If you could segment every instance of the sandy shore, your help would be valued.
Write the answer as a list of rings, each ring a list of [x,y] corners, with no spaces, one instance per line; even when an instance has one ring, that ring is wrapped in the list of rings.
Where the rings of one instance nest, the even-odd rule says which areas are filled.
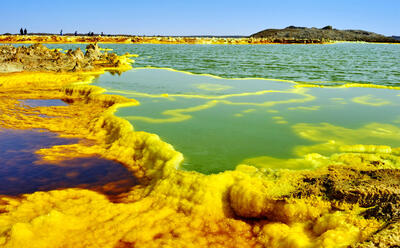
[[[347,147],[350,152],[324,157],[315,155],[304,158],[322,164],[317,170],[303,171],[258,169],[247,165],[239,165],[235,170],[211,175],[179,170],[183,157],[173,146],[164,142],[155,134],[134,131],[129,122],[113,115],[118,107],[140,103],[123,97],[103,94],[104,90],[87,84],[107,70],[122,71],[129,68],[128,55],[114,57],[117,62],[110,64],[105,56],[99,55],[89,66],[83,66],[81,70],[74,70],[72,66],[76,58],[62,58],[59,68],[51,61],[49,68],[40,70],[35,66],[37,59],[24,58],[20,63],[24,72],[0,73],[0,127],[25,129],[40,128],[56,132],[62,137],[86,138],[93,142],[59,146],[38,150],[43,160],[51,161],[94,154],[123,163],[142,183],[112,200],[95,191],[79,189],[66,189],[22,195],[18,197],[1,196],[0,201],[0,246],[5,247],[247,247],[372,247],[387,247],[399,245],[400,187],[400,148],[361,146]],[[17,104],[22,99],[62,99],[70,105],[58,107],[40,107],[29,109]],[[44,47],[31,47],[35,53]],[[32,71],[26,71],[24,66],[29,66]],[[40,115],[52,116],[47,119]],[[95,48],[89,46],[87,52]]]

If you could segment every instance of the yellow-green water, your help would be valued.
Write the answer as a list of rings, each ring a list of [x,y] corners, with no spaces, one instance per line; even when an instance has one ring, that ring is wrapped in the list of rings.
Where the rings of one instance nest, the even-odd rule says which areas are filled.
[[[395,90],[359,87],[311,87],[303,87],[293,82],[259,79],[226,79],[205,75],[197,75],[164,69],[136,68],[119,76],[103,75],[96,81],[96,85],[106,88],[109,94],[119,94],[139,100],[140,106],[122,108],[115,114],[129,120],[135,129],[155,133],[172,145],[186,157],[182,168],[207,173],[213,173],[235,168],[240,163],[252,164],[259,167],[300,169],[314,167],[314,163],[304,163],[293,166],[287,159],[302,158],[308,154],[317,153],[323,155],[328,155],[342,151],[344,146],[361,144],[366,145],[386,145],[394,147],[400,146],[400,91]]]
[[[191,75],[180,72],[156,69],[137,69],[124,73],[120,76],[101,75],[96,84],[108,89],[110,94],[119,94],[134,98],[141,102],[140,106],[119,109],[117,115],[128,119],[136,129],[158,134],[186,156],[182,168],[209,173],[232,169],[241,162],[263,167],[300,169],[314,167],[316,154],[327,155],[352,149],[343,146],[361,144],[399,146],[400,113],[399,109],[400,91],[387,89],[365,88],[301,88],[290,82],[254,79],[259,78],[275,78],[281,80],[291,80],[305,84],[338,86],[349,83],[372,84],[382,86],[400,86],[400,46],[391,44],[338,43],[325,45],[166,45],[140,44],[101,44],[102,47],[111,49],[118,54],[130,53],[139,54],[133,67],[138,68],[149,66],[171,68],[194,73],[206,73],[227,78],[239,78],[243,80],[231,80],[207,76]],[[47,44],[51,48],[84,48],[86,44]],[[306,158],[306,163],[288,159]]]
[[[156,67],[164,67],[196,73],[207,73],[228,78],[254,78],[258,77],[284,79],[305,82],[327,82],[331,83],[342,82],[372,83],[382,85],[395,85],[400,83],[400,46],[396,44],[346,43],[335,43],[337,44],[314,45],[282,45],[278,44],[266,45],[170,45],[148,44],[101,44],[101,47],[110,49],[114,52],[121,55],[127,52],[140,55],[135,60],[135,67],[151,66]],[[50,48],[74,49],[78,47],[84,50],[86,44],[46,44]]]

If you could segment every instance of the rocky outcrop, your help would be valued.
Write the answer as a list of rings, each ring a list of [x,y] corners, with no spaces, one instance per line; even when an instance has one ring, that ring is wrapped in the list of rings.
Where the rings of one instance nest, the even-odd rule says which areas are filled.
[[[326,26],[321,29],[315,28],[298,27],[294,26],[290,26],[283,29],[268,29],[255,33],[250,36],[254,38],[258,38],[269,39],[273,41],[278,40],[307,40],[330,41],[353,41],[376,42],[400,42],[392,37],[386,37],[386,36],[362,30],[341,30],[335,29],[331,26]]]
[[[121,66],[120,57],[115,54],[102,53],[96,43],[87,45],[85,55],[79,47],[75,50],[70,49],[64,53],[57,49],[50,49],[40,44],[35,44],[28,47],[23,46],[19,47],[16,47],[9,45],[0,46],[0,72],[34,71],[53,71],[57,72],[80,71],[89,71],[94,69],[97,67],[116,67]]]
[[[391,221],[396,219],[400,219],[400,171],[397,169],[390,169],[386,168],[378,169],[373,167],[361,170],[347,167],[331,165],[326,172],[317,176],[312,173],[304,177],[302,181],[301,188],[293,195],[301,198],[310,196],[311,195],[324,197],[332,201],[340,201],[358,205],[367,209],[363,214],[367,218],[375,218],[387,221]]]

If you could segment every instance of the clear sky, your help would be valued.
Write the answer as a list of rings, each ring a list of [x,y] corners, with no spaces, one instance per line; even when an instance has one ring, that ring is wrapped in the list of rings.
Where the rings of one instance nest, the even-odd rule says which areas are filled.
[[[324,0],[243,0],[239,1],[233,0],[143,0],[139,1],[135,0],[68,0],[3,0],[1,4],[1,16],[0,33],[17,33],[21,27],[26,27],[29,32],[47,32],[58,33],[62,28],[64,33],[77,31],[83,33],[91,31],[98,33],[103,32],[107,34],[162,35],[249,35],[267,28],[283,28],[290,25],[320,28],[329,24],[338,29],[361,29],[387,35],[400,35],[400,0],[338,0],[334,1]]]

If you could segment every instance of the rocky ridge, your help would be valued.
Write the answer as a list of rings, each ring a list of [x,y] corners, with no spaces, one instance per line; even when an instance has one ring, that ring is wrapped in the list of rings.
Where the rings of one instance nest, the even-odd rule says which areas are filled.
[[[89,71],[93,70],[97,67],[117,67],[121,65],[120,57],[113,53],[101,52],[97,44],[91,44],[87,45],[85,54],[80,48],[74,50],[70,49],[64,53],[59,50],[61,49],[50,49],[40,44],[34,44],[27,47],[25,46],[15,47],[11,45],[6,45],[0,46],[0,72],[40,71],[68,72],[81,71]]]
[[[302,27],[290,26],[283,29],[266,29],[251,35],[252,38],[257,38],[270,39],[275,42],[282,40],[309,40],[332,41],[352,41],[375,42],[400,42],[393,37],[386,37],[386,36],[362,30],[341,30],[335,29],[331,26],[327,26],[320,29],[316,28],[310,28]]]

